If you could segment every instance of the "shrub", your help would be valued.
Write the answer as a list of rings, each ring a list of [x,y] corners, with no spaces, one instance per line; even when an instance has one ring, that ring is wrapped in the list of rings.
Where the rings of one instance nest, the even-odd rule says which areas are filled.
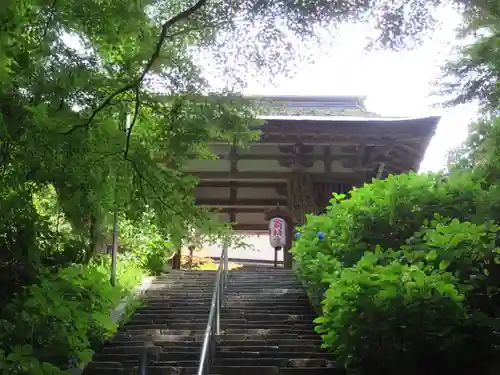
[[[161,232],[153,221],[153,217],[151,212],[142,215],[140,223],[135,223],[125,220],[121,225],[120,241],[128,250],[125,256],[136,259],[143,268],[156,275],[163,272],[169,259],[176,250],[174,245],[166,240],[166,236]]]
[[[476,181],[468,174],[457,173],[444,180],[441,175],[429,174],[419,175],[412,173],[406,175],[390,176],[384,180],[376,180],[372,183],[351,191],[349,200],[342,196],[335,196],[324,216],[308,216],[306,225],[300,229],[301,237],[292,250],[297,263],[297,269],[301,277],[311,285],[326,287],[321,281],[324,275],[335,271],[336,263],[331,263],[332,259],[341,262],[346,266],[354,265],[367,250],[373,250],[378,246],[387,249],[399,249],[416,232],[420,230],[424,222],[432,220],[436,214],[446,217],[458,218],[462,220],[481,220],[477,212],[478,201],[484,200],[486,193],[481,187],[480,181]],[[320,231],[325,233],[325,240],[319,241],[316,234]]]
[[[350,370],[355,370],[363,374],[405,375],[438,374],[448,374],[474,370],[481,374],[491,364],[493,334],[489,326],[469,315],[464,303],[464,296],[456,285],[452,274],[441,270],[426,272],[417,266],[393,261],[386,265],[379,265],[378,253],[367,253],[355,266],[342,268],[333,279],[323,304],[324,315],[315,321],[321,325],[316,329],[323,334],[325,345],[335,353],[343,366]]]
[[[117,268],[117,287],[113,288],[109,281],[110,260],[106,257],[96,259],[87,265],[75,265],[61,269],[55,274],[47,272],[40,276],[39,283],[27,287],[10,302],[2,312],[0,328],[0,342],[5,358],[0,358],[0,373],[11,374],[41,375],[58,374],[58,369],[64,369],[72,359],[75,364],[81,364],[92,357],[92,350],[116,330],[116,324],[111,320],[110,313],[123,297],[130,293],[143,276],[141,269],[132,262],[119,260]]]
[[[406,262],[419,265],[429,272],[435,269],[442,269],[453,273],[457,280],[463,287],[467,297],[467,304],[474,309],[478,309],[491,316],[495,316],[500,305],[500,250],[497,246],[497,239],[500,227],[493,222],[486,222],[482,224],[475,224],[468,222],[461,222],[457,219],[438,218],[427,223],[423,229],[412,236],[402,248]]]
[[[489,370],[493,366],[499,345],[497,319],[500,303],[500,260],[498,242],[500,193],[496,185],[484,185],[471,174],[456,171],[446,178],[432,174],[391,176],[385,180],[373,182],[351,192],[350,197],[334,196],[326,214],[321,216],[308,216],[306,225],[300,228],[301,236],[292,249],[299,277],[307,283],[310,295],[324,296],[322,317],[318,320],[326,346],[336,353],[344,366],[362,372],[393,374],[448,373],[455,371]],[[318,232],[325,233],[324,239],[319,239]]]

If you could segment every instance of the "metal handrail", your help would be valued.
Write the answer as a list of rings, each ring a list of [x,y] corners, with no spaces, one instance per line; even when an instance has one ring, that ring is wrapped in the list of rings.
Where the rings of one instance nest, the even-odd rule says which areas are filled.
[[[147,350],[143,350],[139,362],[139,375],[147,375],[147,370],[149,362],[149,354]]]
[[[204,336],[197,375],[207,375],[210,373],[211,367],[215,353],[215,336],[221,335],[220,324],[220,311],[224,304],[224,292],[227,284],[228,272],[228,246],[224,244],[219,262],[211,303],[208,320]]]

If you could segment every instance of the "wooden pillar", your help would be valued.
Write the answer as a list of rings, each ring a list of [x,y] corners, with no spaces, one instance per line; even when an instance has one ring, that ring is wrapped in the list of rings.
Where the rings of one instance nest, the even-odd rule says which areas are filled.
[[[179,270],[181,269],[182,257],[182,245],[183,243],[182,238],[175,237],[171,239],[172,243],[176,250],[175,254],[172,258],[171,261],[172,269],[175,270]]]
[[[291,269],[293,264],[293,257],[290,251],[292,245],[292,241],[295,230],[295,221],[291,213],[287,208],[283,208],[279,206],[266,212],[266,220],[268,221],[276,217],[280,217],[286,220],[287,228],[287,232],[286,245],[283,249],[283,261],[285,269]]]
[[[182,250],[183,249],[179,248],[174,256],[171,261],[172,263],[172,269],[176,270],[180,270],[181,268],[181,264]]]

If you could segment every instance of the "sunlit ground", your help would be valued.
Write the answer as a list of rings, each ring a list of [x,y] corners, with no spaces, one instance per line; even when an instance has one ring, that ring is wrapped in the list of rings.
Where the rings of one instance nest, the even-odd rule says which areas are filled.
[[[211,271],[216,270],[218,269],[219,261],[215,262],[211,259],[208,259],[207,261],[195,267],[193,267],[193,270],[204,270]],[[240,264],[229,262],[228,264],[229,270],[239,269],[243,266]]]

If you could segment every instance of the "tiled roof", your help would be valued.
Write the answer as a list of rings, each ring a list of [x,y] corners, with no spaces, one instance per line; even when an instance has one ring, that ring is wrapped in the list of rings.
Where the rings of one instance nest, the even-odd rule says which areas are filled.
[[[377,115],[366,111],[364,103],[364,97],[356,96],[268,96],[263,97],[248,97],[248,99],[254,100],[258,107],[258,114],[261,116],[349,116],[374,117],[380,117]]]

